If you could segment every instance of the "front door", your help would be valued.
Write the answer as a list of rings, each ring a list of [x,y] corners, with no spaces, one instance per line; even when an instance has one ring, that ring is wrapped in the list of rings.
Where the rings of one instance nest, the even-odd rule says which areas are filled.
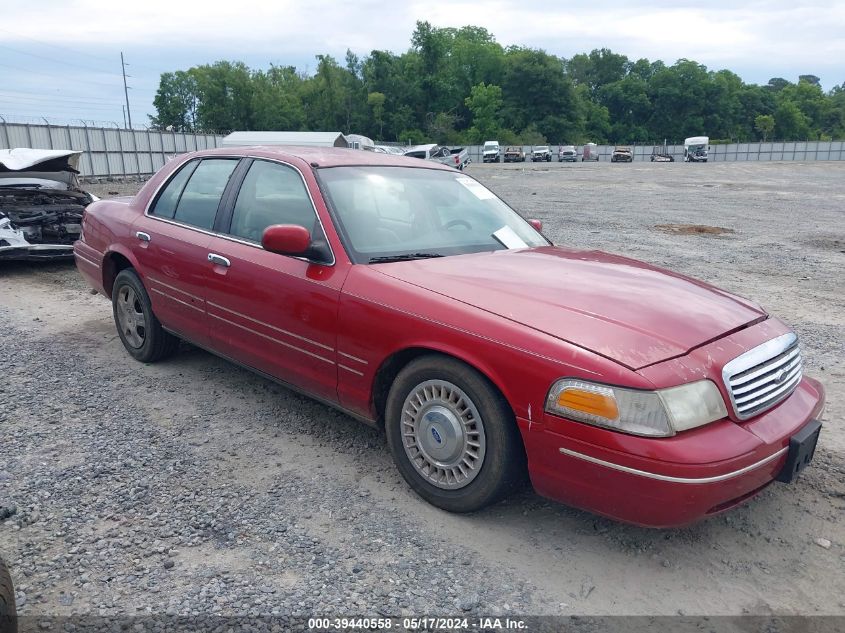
[[[219,235],[213,236],[208,246],[213,262],[207,273],[206,290],[209,329],[213,350],[330,401],[337,401],[336,333],[339,292],[348,269],[334,266],[332,261],[314,262],[265,251],[260,244],[265,227],[275,224],[294,224],[306,227],[317,241],[325,238],[302,175],[294,167],[274,161],[254,160],[245,175],[226,226],[218,227]]]

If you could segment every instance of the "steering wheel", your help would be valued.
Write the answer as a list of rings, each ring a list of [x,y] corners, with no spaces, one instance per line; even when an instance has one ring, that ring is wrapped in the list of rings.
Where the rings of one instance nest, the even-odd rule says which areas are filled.
[[[472,230],[472,225],[468,221],[461,219],[456,219],[449,222],[443,225],[443,229],[449,229],[456,226],[464,226],[468,230]]]

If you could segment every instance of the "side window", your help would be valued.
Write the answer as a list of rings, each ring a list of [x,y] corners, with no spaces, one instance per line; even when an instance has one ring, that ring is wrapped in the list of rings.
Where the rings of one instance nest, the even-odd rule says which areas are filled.
[[[219,203],[231,175],[238,163],[238,159],[203,159],[192,173],[178,201],[173,219],[201,228],[210,230],[213,226]]]
[[[188,163],[181,168],[162,191],[159,195],[150,212],[157,216],[172,219],[174,216],[178,202],[187,181],[200,161],[195,160]]]
[[[290,224],[302,226],[314,235],[316,220],[316,214],[304,183],[300,175],[295,169],[278,163],[256,160],[251,166],[240,189],[233,211],[230,234],[259,243],[265,228],[275,224]]]

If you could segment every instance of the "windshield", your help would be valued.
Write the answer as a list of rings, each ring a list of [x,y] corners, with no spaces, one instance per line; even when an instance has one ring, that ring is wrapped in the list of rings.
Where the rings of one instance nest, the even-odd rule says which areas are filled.
[[[319,169],[320,179],[333,212],[334,218],[351,258],[357,263],[371,263],[401,259],[413,259],[548,245],[548,241],[519,215],[480,183],[458,172],[406,167],[358,166]]]

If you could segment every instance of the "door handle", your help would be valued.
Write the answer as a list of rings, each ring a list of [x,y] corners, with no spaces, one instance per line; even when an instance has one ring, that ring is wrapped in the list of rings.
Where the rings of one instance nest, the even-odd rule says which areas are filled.
[[[151,236],[147,233],[139,231],[137,233],[136,231],[136,236],[140,241],[147,242],[149,243],[151,240]]]
[[[225,267],[230,267],[230,260],[220,255],[213,253],[208,253],[208,261],[217,265]]]

